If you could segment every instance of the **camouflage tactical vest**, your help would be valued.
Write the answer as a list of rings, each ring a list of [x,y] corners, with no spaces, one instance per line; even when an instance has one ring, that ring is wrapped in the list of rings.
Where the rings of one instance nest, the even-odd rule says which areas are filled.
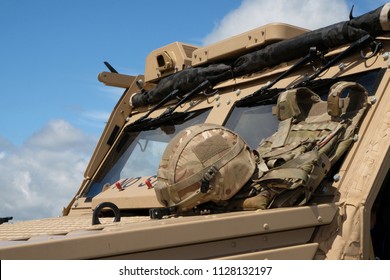
[[[367,99],[367,92],[364,87],[357,83],[351,82],[338,82],[330,88],[327,101],[323,101],[319,96],[307,88],[299,88],[285,91],[279,96],[275,112],[280,122],[277,132],[268,138],[262,141],[257,149],[258,157],[258,174],[252,185],[252,197],[242,199],[234,202],[232,207],[243,209],[264,209],[268,207],[279,207],[305,204],[334,164],[347,150],[355,139],[355,134],[359,124],[368,106]],[[347,93],[346,97],[342,98],[343,93]]]

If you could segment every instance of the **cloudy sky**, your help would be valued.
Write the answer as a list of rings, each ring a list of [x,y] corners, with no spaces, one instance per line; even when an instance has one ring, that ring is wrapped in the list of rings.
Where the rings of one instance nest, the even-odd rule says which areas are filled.
[[[47,0],[2,0],[0,4],[0,64],[0,217],[13,216],[15,220],[22,220],[58,216],[80,186],[86,166],[112,109],[122,93],[122,89],[108,88],[97,82],[98,72],[106,71],[102,61],[108,61],[121,73],[133,75],[144,72],[144,61],[150,51],[175,41],[202,46],[271,22],[285,22],[310,29],[314,29],[348,19],[349,9],[355,4],[354,15],[359,15],[381,6],[385,1],[365,0],[212,0],[185,1],[181,0],[156,1],[151,0],[137,1],[115,0],[111,1]]]

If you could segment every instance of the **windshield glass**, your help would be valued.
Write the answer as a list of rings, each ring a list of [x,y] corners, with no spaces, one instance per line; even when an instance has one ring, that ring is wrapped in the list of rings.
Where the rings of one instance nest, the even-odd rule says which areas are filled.
[[[247,143],[252,149],[256,149],[262,140],[270,136],[277,131],[279,122],[276,116],[272,114],[272,108],[274,104],[268,105],[261,105],[254,107],[236,107],[234,108],[225,124],[225,126],[239,134]],[[336,79],[327,80],[323,82],[314,83],[312,89],[316,93],[324,100],[326,101],[330,86],[340,80],[349,81],[354,81],[363,85],[368,91],[370,95],[374,94],[384,72],[379,69],[371,71],[357,74],[344,77],[340,77]]]
[[[279,122],[276,116],[272,115],[272,105],[263,105],[256,107],[235,107],[228,120],[225,125],[228,128],[234,131],[240,135],[247,143],[252,149],[256,149],[261,140],[270,136],[277,130]]]
[[[124,133],[113,149],[108,159],[106,160],[102,169],[94,179],[92,185],[87,194],[87,197],[93,197],[102,191],[103,186],[108,183],[113,184],[120,179],[125,178],[131,178],[156,175],[159,163],[163,153],[170,140],[179,132],[183,129],[192,125],[204,123],[210,110],[201,110],[191,113],[184,123],[166,126],[151,130],[140,131]]]

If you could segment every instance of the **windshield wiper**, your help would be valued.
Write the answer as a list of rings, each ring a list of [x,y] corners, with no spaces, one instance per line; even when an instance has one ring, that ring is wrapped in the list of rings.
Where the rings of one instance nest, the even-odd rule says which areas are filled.
[[[271,89],[272,86],[285,77],[314,59],[319,57],[315,48],[311,48],[309,54],[308,54],[280,75],[273,81],[250,95],[242,98],[235,103],[237,107],[255,106],[275,102],[280,92],[281,92],[287,89],[291,89],[301,87],[310,87],[316,78],[331,67],[356,50],[361,49],[369,45],[370,45],[373,50],[373,56],[380,48],[380,42],[375,42],[370,35],[365,35],[353,43],[346,49],[327,62],[324,66],[318,69],[311,75],[305,79],[287,88],[275,88]]]
[[[180,120],[186,119],[190,114],[189,112],[176,112],[169,115],[161,117],[161,116],[154,118],[146,119],[142,122],[134,123],[131,124],[125,128],[125,132],[132,132],[137,131],[150,130],[163,126],[168,125],[175,124]]]
[[[288,69],[282,73],[271,82],[270,82],[258,90],[251,94],[247,96],[242,98],[236,102],[236,106],[239,107],[252,106],[256,106],[264,103],[264,102],[273,100],[280,92],[285,89],[277,88],[271,89],[276,83],[289,75],[306,64],[315,60],[322,56],[322,53],[318,52],[315,47],[312,47],[307,55],[298,61]]]
[[[179,100],[174,106],[168,108],[160,115],[154,118],[149,118],[149,115],[167,103],[171,99],[179,96],[179,92],[177,89],[172,92],[168,95],[162,100],[146,114],[142,117],[125,128],[125,132],[144,130],[148,130],[153,129],[159,127],[163,125],[175,124],[178,119],[184,120],[191,114],[188,112],[174,112],[177,108],[187,101],[191,99],[194,95],[200,92],[205,90],[211,86],[210,82],[207,80],[198,85],[198,86],[181,98]]]

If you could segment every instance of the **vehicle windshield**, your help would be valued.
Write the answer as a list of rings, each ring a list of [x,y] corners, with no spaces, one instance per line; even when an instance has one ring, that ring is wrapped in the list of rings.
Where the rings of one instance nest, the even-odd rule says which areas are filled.
[[[204,123],[210,110],[201,110],[190,113],[185,122],[166,126],[162,126],[156,129],[150,130],[130,132],[124,133],[111,152],[110,156],[105,162],[97,177],[94,178],[92,185],[87,194],[87,197],[91,198],[101,192],[104,185],[108,183],[113,184],[120,179],[125,178],[131,178],[156,175],[159,163],[163,153],[170,140],[180,131],[190,126],[197,124]]]
[[[165,149],[170,140],[181,130],[192,125],[197,124],[204,123],[209,113],[210,109],[192,112],[184,121],[176,121],[174,125],[169,125],[154,129],[123,133],[99,172],[93,179],[92,184],[87,193],[87,197],[91,198],[101,192],[104,185],[108,183],[113,184],[120,179],[125,178],[133,178],[145,176],[152,176],[156,175],[160,160]],[[227,120],[224,125],[238,134],[245,140],[252,149],[256,149],[262,140],[270,136],[277,131],[279,122],[276,116],[272,114],[272,104],[267,105],[240,107],[234,107]],[[367,72],[333,79],[327,83],[322,83],[314,84],[313,91],[320,95],[325,100],[330,86],[339,79],[347,81],[356,81],[366,87],[370,94],[374,94],[381,78],[383,73],[377,70]]]
[[[272,115],[272,110],[273,104],[262,105],[251,107],[252,106],[244,107],[235,107],[232,111],[227,121],[226,121],[225,126],[239,134],[247,143],[252,149],[256,149],[262,140],[270,136],[277,131],[279,122],[276,116]],[[330,86],[340,80],[349,81],[354,81],[363,85],[368,91],[370,95],[374,94],[384,72],[377,69],[375,70],[330,80],[326,82],[322,81],[323,82],[314,83],[312,90],[319,95],[320,95],[323,100],[327,99]]]
[[[277,130],[279,122],[276,116],[272,115],[272,105],[264,105],[256,107],[235,107],[228,120],[225,125],[228,128],[234,131],[242,137],[252,149],[257,148],[261,140],[270,136]]]

